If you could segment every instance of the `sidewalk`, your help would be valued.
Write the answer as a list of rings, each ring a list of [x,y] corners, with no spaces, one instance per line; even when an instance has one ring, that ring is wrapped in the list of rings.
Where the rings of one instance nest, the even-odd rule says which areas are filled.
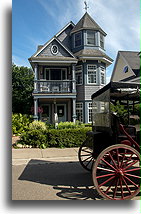
[[[26,148],[24,149],[12,149],[12,165],[26,165],[30,160],[35,159],[36,159],[36,164],[39,164],[43,163],[43,160],[47,162],[53,161],[54,162],[69,162],[78,161],[78,149],[80,148],[63,148],[65,149],[56,148],[38,149],[34,148],[36,149],[31,148],[31,149]]]

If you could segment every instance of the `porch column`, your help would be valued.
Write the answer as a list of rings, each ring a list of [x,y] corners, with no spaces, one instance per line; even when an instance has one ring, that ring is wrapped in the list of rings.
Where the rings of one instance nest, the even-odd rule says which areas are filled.
[[[34,120],[38,120],[38,99],[35,98],[34,101],[34,118],[33,116]]]
[[[75,93],[76,93],[76,84],[75,71],[75,64],[72,64],[72,92]]]
[[[36,93],[37,89],[37,78],[38,66],[39,65],[35,64],[34,71],[34,90]]]
[[[76,99],[73,99],[73,117],[72,115],[73,118],[73,122],[76,123]]]

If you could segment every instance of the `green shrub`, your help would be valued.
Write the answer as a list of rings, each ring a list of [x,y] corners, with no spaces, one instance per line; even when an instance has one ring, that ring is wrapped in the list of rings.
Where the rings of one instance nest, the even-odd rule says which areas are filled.
[[[69,147],[79,147],[86,138],[86,133],[87,131],[91,131],[91,128],[87,127],[87,128],[65,129],[49,129],[51,130],[45,129],[47,130],[39,129],[29,129],[25,134],[24,132],[21,136],[21,139],[19,143],[23,144],[30,145],[33,147],[45,148],[52,147],[62,148]]]
[[[33,121],[33,122],[29,124],[29,130],[36,130],[34,129],[45,131],[47,128],[46,124],[44,122],[38,121]]]
[[[29,125],[33,120],[33,116],[29,115],[23,115],[19,113],[17,114],[12,114],[12,134],[15,135],[21,135],[22,133],[27,131],[29,127]]]
[[[84,128],[85,126],[86,125],[78,121],[75,122],[77,123],[71,122],[61,122],[59,123],[57,128],[60,129],[71,129],[80,128]]]
[[[29,128],[28,128],[27,132],[23,133],[21,136],[21,140],[18,142],[22,144],[31,145],[32,147],[39,148],[44,148],[48,147],[47,129],[47,127],[45,123],[40,121],[33,121],[33,122],[29,124]]]
[[[92,129],[90,128],[78,128],[74,129],[70,129],[54,130],[50,130],[48,133],[49,147],[57,147],[61,148],[66,147],[79,147],[86,138],[86,133]]]

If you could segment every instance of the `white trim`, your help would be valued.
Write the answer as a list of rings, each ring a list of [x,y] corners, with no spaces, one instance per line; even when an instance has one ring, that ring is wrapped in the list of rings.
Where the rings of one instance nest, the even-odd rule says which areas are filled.
[[[61,122],[64,122],[68,119],[67,118],[66,106],[67,105],[63,103],[61,104],[56,104],[56,109],[57,111],[57,107],[60,106],[64,106],[64,117],[64,121]],[[63,118],[63,117],[59,117],[58,115],[58,120],[60,123],[61,121],[59,121],[59,118]]]
[[[101,60],[102,62],[102,60],[106,62],[108,62],[108,64],[112,64],[113,61],[111,61],[104,57],[93,57],[85,56],[81,56],[83,57],[79,57],[79,59],[91,60],[95,60],[93,59],[97,60]]]
[[[106,71],[104,66],[100,66],[100,85],[105,85],[106,84],[106,80],[105,75],[106,77],[105,73],[106,75]],[[104,74],[104,83],[102,83],[101,78],[101,74]],[[103,69],[105,70],[102,70]]]
[[[92,101],[90,102],[88,102],[88,123],[92,123],[92,120],[90,122],[89,119],[90,114],[89,110],[93,110],[92,106],[90,107],[89,108],[89,104],[93,104]],[[91,119],[92,119],[92,115],[91,114]]]
[[[60,39],[56,39],[58,38],[54,36],[54,37],[45,44],[36,54],[31,57],[37,57],[37,55],[39,55],[50,43],[54,40],[55,40],[69,53],[74,59],[75,57],[62,43],[58,40]]]
[[[98,46],[96,40],[96,31],[91,30],[87,30],[86,33],[86,45],[91,46]],[[94,38],[95,36],[94,40],[95,38],[95,44],[89,44],[87,43],[88,35],[88,31],[91,32],[89,31],[94,32]]]
[[[98,79],[97,68],[98,68],[96,64],[87,64],[87,83],[89,85],[97,85],[98,81],[98,80],[97,77]],[[96,83],[89,83],[88,80],[88,70],[91,70],[89,69],[88,68],[88,66],[95,66],[96,68],[96,72],[95,70],[96,74]]]
[[[72,25],[74,28],[75,24],[73,22],[69,22],[66,26],[63,26],[65,27],[61,29],[55,36],[57,37],[64,31],[70,26],[68,25]]]
[[[78,60],[72,61],[62,61],[60,60],[56,61],[52,60],[37,60],[33,59],[35,60],[30,60],[30,62],[36,62],[40,63],[38,62],[49,63],[60,63],[58,64],[63,63],[77,63]]]

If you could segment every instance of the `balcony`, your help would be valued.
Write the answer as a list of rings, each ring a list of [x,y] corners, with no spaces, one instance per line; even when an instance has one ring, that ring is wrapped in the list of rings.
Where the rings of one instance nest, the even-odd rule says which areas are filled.
[[[70,80],[58,80],[56,81],[52,80],[46,81],[47,80],[42,81],[44,80],[41,81],[37,80],[39,81],[35,81],[37,90],[40,93],[72,93],[72,81]]]

